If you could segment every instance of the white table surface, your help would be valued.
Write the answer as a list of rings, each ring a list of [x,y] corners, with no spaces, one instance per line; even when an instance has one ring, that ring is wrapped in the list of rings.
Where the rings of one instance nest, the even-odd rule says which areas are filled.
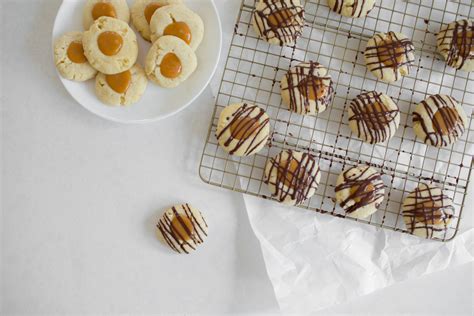
[[[2,178],[1,256],[2,270],[1,302],[3,314],[100,313],[276,313],[278,309],[270,282],[267,278],[258,243],[250,228],[241,195],[205,185],[197,175],[198,164],[214,102],[210,88],[189,108],[175,117],[149,125],[128,126],[111,123],[90,114],[71,99],[56,76],[51,57],[50,38],[53,20],[61,0],[0,0],[1,30]],[[353,313],[473,314],[473,265],[469,264],[422,278],[399,284],[347,304],[335,307],[321,314]],[[187,257],[173,254],[155,239],[154,224],[162,209],[175,202],[189,201],[203,210],[210,225],[210,235],[205,245],[196,253]],[[226,32],[231,32],[240,0],[217,1]]]

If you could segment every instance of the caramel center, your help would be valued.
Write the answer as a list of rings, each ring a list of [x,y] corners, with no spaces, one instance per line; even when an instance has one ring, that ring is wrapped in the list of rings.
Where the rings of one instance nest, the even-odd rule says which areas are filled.
[[[242,117],[244,118],[235,119],[232,123],[230,127],[231,134],[234,139],[242,140],[243,139],[248,139],[256,130],[259,126],[259,123],[257,119],[248,117]]]
[[[360,203],[367,195],[375,190],[374,186],[370,183],[366,184],[362,189],[360,185],[354,186],[352,186],[350,190],[350,195],[352,198],[356,203]]]
[[[116,18],[116,12],[114,7],[112,4],[105,2],[99,2],[94,5],[94,6],[92,10],[92,16],[94,20],[96,20],[101,17],[104,16],[115,18]]]
[[[165,77],[170,78],[172,79],[177,77],[181,74],[182,70],[182,65],[180,59],[173,53],[167,53],[163,58],[160,67],[161,74]]]
[[[113,56],[119,53],[123,45],[123,39],[121,35],[115,32],[111,31],[106,31],[102,33],[101,33],[98,38],[98,44],[99,48],[104,55],[109,56]]]
[[[171,229],[174,235],[180,240],[184,241],[188,241],[191,239],[194,232],[194,228],[191,219],[186,215],[175,215],[171,223]]]
[[[192,39],[192,35],[191,31],[189,27],[186,23],[182,22],[176,22],[169,24],[164,30],[164,35],[168,35],[175,36],[181,39],[187,43],[188,45],[190,44]]]
[[[328,86],[326,86],[321,78],[309,77],[304,79],[299,83],[298,88],[301,94],[302,94],[307,98],[311,100],[316,100],[322,98],[324,98],[328,93]]]
[[[405,60],[406,49],[398,40],[389,35],[386,39],[380,42],[377,47],[377,54],[380,62],[384,64],[388,67],[393,67],[403,63]]]
[[[295,178],[298,179],[305,177],[306,173],[304,169],[300,168],[300,164],[297,160],[293,159],[291,159],[288,166],[288,162],[286,161],[281,162],[280,165],[281,170],[279,170],[279,178],[284,180],[283,181],[285,186],[289,187],[293,187],[294,185]]]
[[[268,22],[271,27],[276,27],[280,28],[281,27],[285,27],[290,25],[293,24],[294,19],[294,15],[292,13],[290,9],[282,9],[273,13],[268,16]]]
[[[111,75],[106,75],[106,81],[109,86],[115,91],[120,94],[125,93],[128,89],[131,83],[132,75],[130,70],[117,74]]]
[[[474,31],[467,31],[463,34],[462,32],[460,37],[459,34],[456,41],[456,43],[459,51],[459,55],[465,58],[469,56],[470,55],[474,55]]]
[[[81,42],[75,41],[76,42],[71,42],[68,48],[67,53],[68,58],[74,63],[78,63],[79,64],[87,62],[87,59],[85,55],[84,56],[84,51],[83,46]]]
[[[433,127],[435,131],[439,134],[443,135],[447,135],[451,133],[460,122],[460,116],[455,108],[447,107],[443,107],[438,109],[433,118]]]
[[[369,129],[384,129],[386,124],[388,124],[390,121],[389,113],[385,105],[379,102],[368,103],[364,108],[364,121]]]
[[[415,218],[416,222],[426,222],[430,224],[437,225],[442,224],[445,218],[444,213],[441,209],[439,204],[431,200],[426,201],[417,203],[414,208],[418,211],[415,214]]]
[[[148,23],[149,25],[151,20],[151,19],[153,15],[158,8],[162,7],[163,6],[156,3],[151,3],[147,5],[144,11],[144,15]]]

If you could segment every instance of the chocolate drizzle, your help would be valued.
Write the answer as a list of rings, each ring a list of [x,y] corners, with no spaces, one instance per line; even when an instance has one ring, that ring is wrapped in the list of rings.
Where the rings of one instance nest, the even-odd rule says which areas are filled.
[[[349,121],[357,121],[357,137],[365,139],[371,144],[383,142],[389,139],[398,126],[399,109],[396,105],[393,107],[386,102],[391,98],[386,95],[387,100],[382,99],[382,93],[371,91],[359,95],[353,100],[352,100],[349,108],[352,113],[349,117]]]
[[[299,204],[313,195],[318,186],[320,177],[320,169],[314,157],[310,153],[297,152],[290,150],[284,150],[275,157],[270,159],[265,170],[265,178],[264,182],[268,184],[273,196],[274,196],[281,202],[294,205]]]
[[[390,70],[395,75],[395,81],[399,79],[400,75],[399,69],[405,66],[410,67],[414,62],[414,57],[413,53],[415,50],[413,43],[408,38],[402,38],[396,33],[390,31],[386,34],[380,33],[375,35],[373,38],[374,45],[366,47],[365,56],[367,66],[371,72],[380,72],[380,78],[384,81],[384,71]]]
[[[382,180],[381,175],[372,168],[368,166],[356,166],[348,169],[342,173],[343,180],[335,189],[336,193],[345,190],[349,190],[348,197],[338,203],[344,208],[347,213],[352,213],[360,209],[360,208],[374,203],[375,208],[379,208],[384,196],[384,184]]]
[[[408,195],[403,205],[403,215],[405,223],[409,232],[426,238],[441,237],[446,238],[447,229],[450,222],[453,217],[454,209],[451,199],[443,193],[441,189],[433,185],[429,184],[421,183],[415,190]]]
[[[456,106],[456,102],[452,97],[438,94],[429,97],[418,105],[413,114],[413,121],[414,125],[419,124],[425,135],[424,142],[437,147],[446,146],[457,140],[465,131],[465,124]],[[425,110],[428,116],[422,115]],[[443,108],[450,108],[448,109],[443,110]]]
[[[265,111],[256,105],[250,105],[244,102],[231,116],[226,119],[225,125],[218,130],[216,134],[217,138],[224,147],[230,154],[234,154],[242,148],[245,148],[243,152],[240,156],[247,156],[252,154],[259,150],[268,139],[268,135],[264,135],[268,132],[269,118]],[[241,139],[235,138],[235,134],[243,136]]]
[[[293,45],[296,40],[302,33],[302,28],[304,25],[304,10],[299,0],[261,0],[258,4],[253,17],[254,26],[258,29],[258,33],[267,41],[272,43],[274,42],[280,46],[287,45]]]
[[[351,3],[352,11],[350,15],[352,17],[357,17],[357,18],[361,17],[365,10],[365,15],[369,13],[373,8],[373,3],[371,8],[365,8],[369,6],[370,6],[369,2],[365,0],[353,0],[353,1],[352,5]],[[334,3],[331,8],[334,12],[341,14],[343,13],[343,8],[348,6],[343,6],[346,1],[342,0],[334,0]]]
[[[282,90],[289,92],[289,102],[288,106],[290,111],[302,114],[315,114],[324,111],[331,102],[334,95],[334,89],[332,80],[330,75],[327,74],[327,70],[321,64],[311,61],[307,63],[301,63],[290,69],[286,76],[286,85],[282,85]],[[320,96],[317,94],[323,94]]]
[[[174,206],[162,216],[157,225],[157,227],[164,239],[171,249],[179,253],[183,252],[188,254],[190,250],[195,250],[197,245],[202,243],[207,235],[207,222],[200,216],[199,221],[195,214],[197,211],[192,209],[189,204],[181,204],[183,205]],[[175,229],[177,224],[180,229]],[[191,224],[192,230],[187,224]],[[176,219],[178,220],[173,223],[172,221]]]
[[[474,26],[473,21],[464,19],[449,24],[441,29],[437,36],[437,40],[438,46],[441,52],[444,56],[448,65],[457,69],[463,68],[467,61],[474,60]]]

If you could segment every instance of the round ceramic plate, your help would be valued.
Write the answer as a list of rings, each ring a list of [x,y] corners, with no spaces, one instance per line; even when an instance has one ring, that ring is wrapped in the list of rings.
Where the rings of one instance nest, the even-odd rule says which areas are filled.
[[[173,89],[162,88],[150,82],[141,100],[137,103],[127,107],[112,107],[102,104],[95,94],[95,80],[90,80],[84,83],[70,81],[58,76],[67,90],[76,101],[91,112],[108,120],[125,123],[144,123],[159,120],[175,114],[189,105],[198,97],[209,83],[216,69],[220,56],[222,37],[221,26],[217,10],[212,0],[185,0],[184,2],[190,9],[199,14],[204,22],[205,31],[203,40],[196,52],[198,63],[196,71],[181,85]],[[82,12],[85,0],[64,0],[56,16],[52,35],[53,45],[56,39],[66,32],[73,31],[83,31],[82,20]],[[136,31],[139,48],[139,56],[138,61],[143,67],[145,58],[151,44],[142,39]],[[134,0],[128,0],[130,6]]]

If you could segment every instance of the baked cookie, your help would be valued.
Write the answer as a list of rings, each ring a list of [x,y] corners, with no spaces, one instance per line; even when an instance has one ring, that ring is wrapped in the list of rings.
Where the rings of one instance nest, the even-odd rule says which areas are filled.
[[[412,42],[403,34],[392,32],[380,33],[377,34],[369,40],[364,54],[367,67],[372,73],[375,76],[379,79],[386,82],[394,82],[398,80],[402,77],[409,74],[411,66],[415,61],[415,56],[414,54],[415,48]]]
[[[447,146],[455,142],[464,132],[468,123],[467,117],[461,105],[459,105],[455,99],[449,96],[437,94],[429,97],[416,106],[413,116],[413,127],[415,134],[425,143],[437,147]]]
[[[301,114],[315,115],[324,111],[331,102],[334,94],[334,89],[332,80],[326,68],[319,63],[310,61],[301,63],[290,69],[286,75],[281,79],[281,94],[283,103],[287,105],[289,110]]]
[[[337,203],[346,211],[346,214],[353,218],[365,218],[375,213],[384,199],[384,184],[380,175],[374,168],[363,165],[349,168],[341,173],[338,177],[335,190]]]
[[[174,36],[179,38],[185,42],[194,50],[196,50],[202,41],[204,34],[204,25],[202,20],[199,15],[198,15],[183,5],[170,5],[159,9],[154,13],[150,23],[151,38],[152,42],[156,41],[159,37],[166,36]]]
[[[288,150],[284,150],[275,157],[270,159],[266,164],[264,181],[268,186],[271,193],[277,200],[286,205],[298,205],[314,195],[318,187],[321,176],[320,169],[314,157],[310,154],[298,151]]]
[[[304,19],[304,9],[299,0],[260,0],[257,4],[252,17],[252,24],[255,31],[260,37],[269,43],[282,46],[294,46],[298,37],[302,34],[302,30],[305,22]]]
[[[138,46],[136,36],[133,30],[123,21],[108,17],[101,17],[94,22],[89,30],[85,32],[83,38],[84,52],[91,65],[100,72],[107,74],[115,74],[120,73],[131,68],[136,62],[138,54]]]
[[[195,250],[199,245],[203,243],[208,233],[208,226],[200,211],[186,203],[184,204],[176,205],[166,210],[157,225],[157,238],[169,246],[173,250],[179,253],[185,253],[187,254]]]
[[[349,126],[353,132],[360,139],[371,144],[384,142],[391,138],[395,133],[400,123],[400,112],[398,107],[389,96],[378,92],[372,91],[360,94],[356,98],[352,100],[348,109],[348,114]]]
[[[177,86],[187,79],[195,70],[197,66],[197,58],[194,52],[185,42],[174,36],[163,36],[153,43],[146,58],[145,67],[145,71],[149,79],[155,83],[165,88],[173,88]]]
[[[85,81],[93,78],[98,73],[89,63],[85,55],[82,43],[83,33],[81,32],[69,32],[60,37],[55,43],[54,48],[54,59],[56,67],[61,76],[67,79],[77,81]]]
[[[409,233],[425,238],[447,238],[448,227],[454,215],[454,208],[452,200],[448,196],[443,193],[442,189],[432,184],[420,183],[417,188],[408,195],[405,199],[402,206],[404,222]]]
[[[220,115],[216,132],[216,136],[219,144],[226,152],[238,156],[248,156],[256,153],[264,147],[269,137],[270,131],[269,117],[263,109],[255,105],[244,103],[232,104],[223,109]]]
[[[83,25],[85,30],[88,30],[94,22],[99,18],[103,16],[114,18],[124,21],[128,24],[130,17],[130,13],[128,5],[126,0],[87,0],[86,4],[83,11]]]
[[[328,6],[335,12],[347,17],[357,18],[364,17],[372,10],[375,4],[376,0],[328,0]]]
[[[469,72],[474,71],[474,23],[472,20],[464,19],[462,20],[456,21],[442,27],[437,35],[437,47],[439,52],[445,59],[447,64],[451,67]]]
[[[145,40],[151,41],[150,23],[153,15],[157,9],[167,5],[176,4],[181,4],[183,0],[135,0],[131,8],[131,20],[133,25]]]
[[[96,78],[95,90],[98,97],[103,103],[114,106],[120,105],[125,106],[130,105],[139,101],[146,89],[148,81],[144,71],[141,66],[137,63],[130,69],[118,74],[110,75],[99,73]]]

